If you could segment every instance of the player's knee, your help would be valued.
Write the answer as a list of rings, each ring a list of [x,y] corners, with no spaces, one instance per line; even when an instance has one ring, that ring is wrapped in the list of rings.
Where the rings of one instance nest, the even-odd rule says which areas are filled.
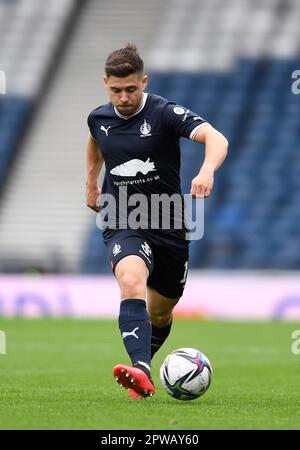
[[[157,314],[150,313],[151,321],[153,324],[154,325],[159,328],[162,328],[166,326],[170,323],[172,316],[172,311],[168,312],[162,313],[155,313]]]
[[[146,287],[146,282],[142,277],[137,274],[133,273],[121,273],[118,279],[120,285],[122,297],[125,298],[131,298],[140,297],[143,292],[145,291]]]

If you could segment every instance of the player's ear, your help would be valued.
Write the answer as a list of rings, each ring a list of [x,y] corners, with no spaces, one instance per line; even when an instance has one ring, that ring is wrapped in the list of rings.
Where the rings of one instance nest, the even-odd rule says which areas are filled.
[[[143,85],[143,89],[145,89],[148,83],[148,75],[145,74],[143,77],[142,81]]]
[[[109,78],[105,75],[104,74],[103,79],[105,87],[107,87],[108,79]]]

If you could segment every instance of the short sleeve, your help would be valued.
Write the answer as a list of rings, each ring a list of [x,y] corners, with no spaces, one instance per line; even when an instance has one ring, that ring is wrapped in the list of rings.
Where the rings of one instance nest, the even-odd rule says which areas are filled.
[[[95,135],[94,132],[94,122],[95,122],[93,118],[93,112],[91,112],[88,117],[87,122],[90,133],[91,138],[95,141],[96,141]]]
[[[194,139],[199,129],[203,126],[208,124],[207,120],[190,110],[184,107],[171,102],[168,102],[164,108],[163,113],[163,121],[165,125],[169,130],[174,132],[178,137],[185,137],[192,140]]]

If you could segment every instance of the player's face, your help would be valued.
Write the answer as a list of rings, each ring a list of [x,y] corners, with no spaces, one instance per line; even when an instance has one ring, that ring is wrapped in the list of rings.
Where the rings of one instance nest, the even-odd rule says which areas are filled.
[[[148,79],[147,75],[144,75],[137,73],[130,75],[126,77],[116,77],[114,76],[104,77],[105,86],[108,90],[108,94],[112,103],[120,113],[126,116],[133,114],[139,107],[142,101],[142,95],[144,90],[147,85],[147,81]]]

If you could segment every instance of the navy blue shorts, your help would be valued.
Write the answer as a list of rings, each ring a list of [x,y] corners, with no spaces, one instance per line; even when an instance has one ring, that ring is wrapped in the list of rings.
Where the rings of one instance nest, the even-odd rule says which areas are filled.
[[[117,264],[124,256],[135,255],[140,256],[144,261],[149,271],[149,275],[147,285],[155,290],[162,295],[171,298],[177,298],[181,297],[185,286],[188,268],[189,252],[189,242],[185,240],[166,238],[154,236],[147,236],[139,230],[116,230],[109,238],[104,240],[107,247],[109,261],[113,272]]]

